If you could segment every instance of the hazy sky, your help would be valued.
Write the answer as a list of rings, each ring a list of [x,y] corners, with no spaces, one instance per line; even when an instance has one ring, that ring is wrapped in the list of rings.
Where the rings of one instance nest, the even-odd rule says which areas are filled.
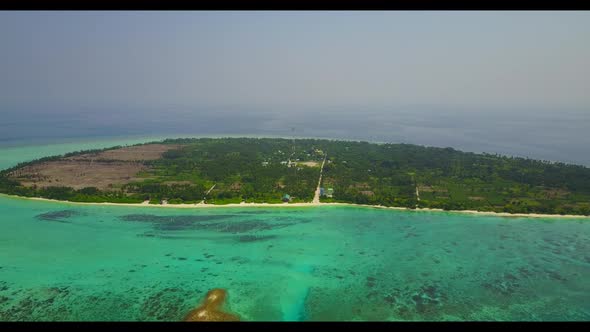
[[[437,112],[451,109],[469,112],[526,112],[587,111],[590,105],[590,12],[306,12],[0,12],[0,112],[37,113],[142,111],[146,114],[163,110],[198,113],[204,110],[219,109],[241,112],[249,111],[334,112],[344,109],[394,110],[420,108]]]

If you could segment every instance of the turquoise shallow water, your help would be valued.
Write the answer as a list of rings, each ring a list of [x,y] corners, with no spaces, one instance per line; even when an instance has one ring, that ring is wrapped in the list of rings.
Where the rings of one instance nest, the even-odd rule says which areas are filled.
[[[451,213],[383,210],[359,207],[301,207],[186,209],[147,207],[98,206],[36,201],[0,196],[0,320],[179,320],[198,303],[210,288],[225,288],[228,292],[228,309],[248,320],[590,320],[590,219],[557,219],[509,218]],[[26,154],[13,147],[9,160],[27,159]]]
[[[86,206],[5,198],[0,199],[1,230],[0,235],[0,320],[177,320],[198,303],[208,289],[220,287],[229,291],[229,308],[247,320],[587,320],[590,316],[590,224],[583,220],[563,220],[484,217],[446,213],[409,212],[350,207],[290,208],[226,208],[198,210],[134,207]]]

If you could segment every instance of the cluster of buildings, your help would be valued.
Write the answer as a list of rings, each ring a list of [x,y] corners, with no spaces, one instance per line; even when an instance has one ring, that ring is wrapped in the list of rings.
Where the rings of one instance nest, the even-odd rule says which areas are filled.
[[[288,160],[290,161],[280,161],[281,165],[287,165],[289,167],[293,167],[297,165],[298,164],[294,161]]]

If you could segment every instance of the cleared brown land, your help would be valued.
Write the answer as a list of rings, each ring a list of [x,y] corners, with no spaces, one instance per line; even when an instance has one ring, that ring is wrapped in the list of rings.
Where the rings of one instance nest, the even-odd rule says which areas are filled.
[[[10,177],[25,186],[49,187],[56,186],[80,189],[87,187],[94,187],[106,191],[139,179],[136,175],[140,172],[150,169],[142,161],[159,159],[167,150],[179,148],[180,145],[149,144],[140,146],[126,147],[114,150],[110,150],[98,153],[80,155],[23,167],[11,173]]]
[[[92,160],[96,161],[105,160],[132,161],[140,161],[155,160],[161,158],[162,154],[170,150],[179,148],[183,145],[152,144],[126,147],[118,149],[105,151],[98,153],[86,154],[65,158],[67,160]]]
[[[29,187],[35,185],[39,187],[64,186],[76,189],[81,189],[87,187],[95,187],[102,190],[108,190],[115,186],[131,182],[138,179],[134,176],[139,172],[149,168],[141,163],[119,162],[103,162],[81,161],[64,160],[46,162],[31,166],[27,166],[11,174],[11,178],[15,179],[25,186]]]

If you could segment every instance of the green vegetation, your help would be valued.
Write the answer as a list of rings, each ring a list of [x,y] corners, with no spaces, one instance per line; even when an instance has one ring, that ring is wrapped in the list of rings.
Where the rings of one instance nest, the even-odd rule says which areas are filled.
[[[173,197],[178,198],[185,202],[205,199],[207,203],[220,204],[250,202],[280,203],[283,195],[287,193],[293,197],[292,202],[307,202],[312,200],[319,175],[319,168],[300,166],[289,167],[286,163],[303,158],[307,160],[321,160],[322,155],[313,154],[313,144],[303,144],[299,141],[268,139],[180,139],[176,140],[166,140],[165,143],[185,145],[180,149],[166,152],[161,159],[146,163],[153,169],[149,174],[149,180],[129,184],[124,187],[128,192],[146,194],[162,199]],[[203,194],[213,187],[207,195]]]
[[[327,142],[323,145],[329,152],[329,163],[325,166],[323,186],[335,188],[333,201],[425,208],[439,208],[447,210],[471,210],[518,213],[574,214],[590,215],[590,169],[582,166],[554,163],[486,154],[465,153],[449,148],[435,148],[404,144],[370,144],[366,142]],[[416,187],[420,198],[417,202]]]
[[[323,170],[322,188],[333,188],[333,198],[322,197],[321,202],[341,202],[415,208],[439,208],[447,210],[471,210],[500,212],[590,215],[590,168],[581,166],[486,154],[465,153],[449,148],[435,148],[404,144],[371,144],[367,142],[358,142],[303,139],[299,140],[240,138],[217,139],[183,139],[165,140],[163,144],[182,144],[181,148],[165,152],[161,159],[142,162],[149,168],[137,175],[141,180],[114,187],[109,191],[101,191],[95,188],[74,189],[59,187],[24,187],[10,178],[10,173],[16,169],[43,161],[58,160],[62,157],[50,157],[19,165],[11,169],[0,172],[0,192],[25,196],[44,197],[63,200],[93,202],[126,202],[135,203],[149,200],[151,204],[159,204],[163,199],[173,204],[206,202],[212,204],[251,202],[280,203],[284,194],[291,195],[291,202],[308,202],[312,200],[319,176],[320,168],[293,163],[314,161],[320,164],[327,152],[327,160]],[[89,152],[82,151],[68,154],[70,156]]]

